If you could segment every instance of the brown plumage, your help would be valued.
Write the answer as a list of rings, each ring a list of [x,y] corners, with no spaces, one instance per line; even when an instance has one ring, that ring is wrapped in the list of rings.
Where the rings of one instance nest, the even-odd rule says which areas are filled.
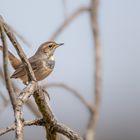
[[[35,76],[37,80],[38,81],[42,80],[48,76],[53,70],[55,63],[54,57],[53,55],[56,48],[64,44],[62,43],[58,44],[54,42],[50,41],[52,42],[46,42],[40,45],[40,46],[36,52],[33,56],[29,58],[29,61],[31,65],[34,72]],[[10,51],[8,55],[10,61],[12,65],[15,70],[16,71],[12,74],[11,78],[20,78],[25,84],[28,83],[28,79],[26,71],[24,66],[19,59],[17,59]],[[1,51],[2,49],[2,47],[0,47]]]
[[[13,68],[16,69],[21,63],[21,61],[17,58],[9,51],[8,52],[8,57]],[[1,46],[0,45],[0,50],[3,51],[3,47]]]

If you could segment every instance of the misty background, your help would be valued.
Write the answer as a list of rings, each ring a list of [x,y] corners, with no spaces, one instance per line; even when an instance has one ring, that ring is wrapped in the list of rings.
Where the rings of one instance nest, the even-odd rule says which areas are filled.
[[[99,15],[100,32],[102,48],[102,96],[99,121],[97,129],[96,140],[140,140],[140,108],[139,110],[140,102],[140,87],[139,83],[140,79],[140,54],[140,38],[139,40],[140,32],[140,20],[139,16],[140,10],[140,1],[136,0],[100,0]],[[39,84],[45,83],[60,82],[66,83],[80,92],[83,97],[88,101],[93,101],[94,83],[93,84],[94,76],[94,62],[93,39],[91,29],[90,21],[88,13],[83,13],[70,24],[56,40],[59,44],[64,41],[65,45],[55,51],[56,64],[53,73],[46,79]],[[21,43],[23,48],[27,55],[29,57],[34,54],[40,44],[48,40],[54,31],[58,28],[65,18],[63,4],[63,0],[40,0],[36,1],[32,0],[26,0],[22,1],[16,0],[9,1],[9,0],[0,1],[0,14],[4,17],[5,21],[11,25],[14,29],[28,40],[33,47],[30,48]],[[86,127],[89,115],[88,110],[82,105],[80,101],[63,89],[54,88],[52,89],[48,89],[51,99],[52,108],[58,120],[66,124],[78,132],[82,135],[86,129]],[[10,124],[12,124],[14,120],[11,106],[9,106],[4,110],[0,109],[0,129],[4,128]],[[37,140],[46,136],[42,127],[25,127],[25,139],[33,139]],[[91,1],[79,0],[78,1],[72,0],[70,1],[66,0],[66,14],[69,15],[82,5],[89,5]],[[34,116],[26,106],[24,109],[25,119],[33,119]],[[6,140],[15,135],[12,132],[0,137],[0,140]],[[2,83],[1,84],[1,91],[8,95]],[[8,48],[15,54],[15,50],[11,47]],[[23,87],[22,83],[18,80],[13,80],[16,82],[20,82],[20,86]]]

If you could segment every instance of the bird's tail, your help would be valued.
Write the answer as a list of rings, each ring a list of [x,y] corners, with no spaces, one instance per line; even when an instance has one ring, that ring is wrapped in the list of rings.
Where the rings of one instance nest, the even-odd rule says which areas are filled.
[[[16,69],[19,65],[21,62],[18,58],[13,55],[9,50],[8,53],[8,57],[13,68]],[[0,44],[0,50],[3,51],[3,48]]]

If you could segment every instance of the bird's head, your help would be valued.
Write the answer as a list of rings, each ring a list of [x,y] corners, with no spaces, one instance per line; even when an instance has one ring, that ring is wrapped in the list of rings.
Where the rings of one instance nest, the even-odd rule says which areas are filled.
[[[53,41],[48,41],[50,42],[46,42],[42,44],[41,44],[36,53],[43,54],[47,55],[48,57],[52,56],[55,50],[55,49],[64,44],[65,43],[57,43]]]

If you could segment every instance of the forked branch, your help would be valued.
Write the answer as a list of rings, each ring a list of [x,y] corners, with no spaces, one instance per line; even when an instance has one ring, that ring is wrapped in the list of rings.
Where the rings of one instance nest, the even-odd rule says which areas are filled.
[[[1,135],[6,133],[12,130],[15,130],[16,132],[16,139],[19,140],[23,140],[23,128],[25,124],[24,121],[23,117],[22,108],[24,104],[29,98],[33,93],[37,105],[39,110],[41,113],[43,118],[43,122],[42,126],[44,126],[46,130],[47,134],[46,138],[49,140],[56,140],[57,132],[62,134],[66,136],[72,140],[79,140],[83,139],[81,137],[77,135],[77,133],[73,131],[69,128],[57,122],[52,112],[48,101],[46,101],[45,96],[43,91],[38,85],[30,64],[20,45],[17,41],[14,35],[8,26],[1,17],[1,22],[0,22],[2,26],[0,26],[1,36],[3,48],[3,52],[5,53],[4,58],[4,63],[5,61],[6,63],[8,59],[8,50],[6,44],[4,33],[5,32],[12,43],[21,59],[22,63],[24,63],[28,76],[29,80],[29,84],[24,88],[16,99],[15,95],[13,91],[11,91],[8,93],[12,95],[11,92],[14,94],[12,98],[14,97],[15,100],[17,100],[15,104],[14,103],[12,103],[14,107],[13,106],[15,113],[15,125],[11,126],[13,127],[8,127],[8,128],[1,131],[0,132]],[[8,73],[6,76],[8,82],[10,81]],[[7,73],[7,63],[6,64],[5,72],[6,71]],[[10,100],[13,102],[12,99]],[[13,86],[11,85],[10,85],[11,87]],[[10,87],[8,86],[7,86],[8,88]]]

